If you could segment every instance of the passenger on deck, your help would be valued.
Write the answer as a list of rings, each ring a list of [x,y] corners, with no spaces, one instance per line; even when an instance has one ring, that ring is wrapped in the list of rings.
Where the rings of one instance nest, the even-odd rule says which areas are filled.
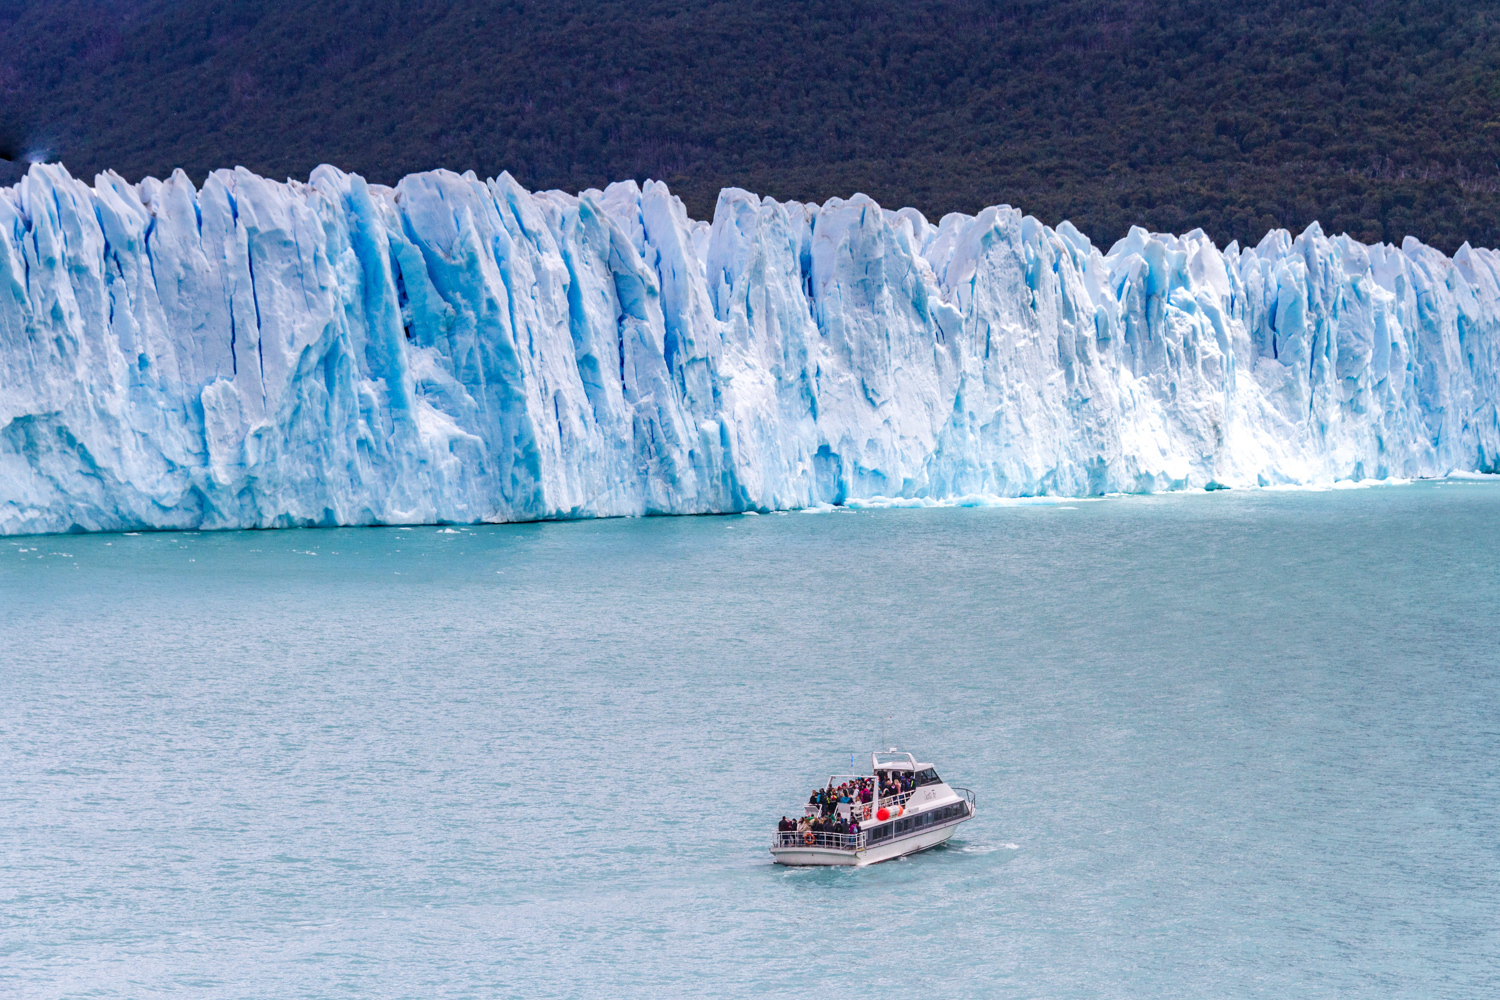
[[[808,802],[815,807],[813,811],[796,819],[783,816],[777,826],[779,833],[797,836],[808,834],[836,834],[842,837],[853,837],[860,832],[858,804],[871,802],[875,796],[875,781],[862,779],[847,781],[840,785],[814,790]],[[847,816],[838,815],[839,805],[848,805]],[[886,778],[880,777],[882,793],[886,795]],[[895,794],[896,783],[890,782],[890,794]]]
[[[831,782],[826,786],[813,791],[808,800],[810,808],[805,815],[795,820],[784,819],[785,826],[778,826],[779,832],[812,833],[836,833],[851,835],[859,830],[858,820],[864,816],[861,806],[870,807],[877,799],[892,799],[915,786],[913,777],[908,773],[891,770],[876,772],[875,777],[851,779],[836,785]]]

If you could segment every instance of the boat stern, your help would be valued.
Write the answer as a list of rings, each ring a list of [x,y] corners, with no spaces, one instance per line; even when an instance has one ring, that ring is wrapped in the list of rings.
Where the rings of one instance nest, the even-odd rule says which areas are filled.
[[[771,853],[775,863],[790,866],[848,866],[857,864],[857,854],[853,851],[801,846],[803,847],[771,847]]]

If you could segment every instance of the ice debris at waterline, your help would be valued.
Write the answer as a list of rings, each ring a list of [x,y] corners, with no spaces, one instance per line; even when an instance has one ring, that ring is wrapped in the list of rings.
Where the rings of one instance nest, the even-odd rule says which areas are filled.
[[[305,183],[274,183],[243,170],[214,172],[199,192],[184,174],[132,185],[109,173],[87,186],[56,165],[36,165],[0,202],[0,532],[483,521],[808,507],[860,498],[1055,495],[1432,475],[1496,465],[1500,255],[1464,246],[1452,260],[1410,238],[1400,249],[1326,237],[1316,225],[1297,238],[1275,231],[1253,249],[1218,249],[1200,231],[1179,237],[1135,231],[1104,255],[1067,222],[1054,230],[1004,205],[930,224],[917,210],[886,211],[864,196],[807,206],[724,190],[711,225],[691,220],[662,183],[623,183],[575,196],[441,171],[407,176],[393,190],[323,166]]]

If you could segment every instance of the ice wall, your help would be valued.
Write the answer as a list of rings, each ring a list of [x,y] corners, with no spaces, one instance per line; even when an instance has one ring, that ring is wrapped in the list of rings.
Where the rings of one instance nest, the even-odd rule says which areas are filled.
[[[624,183],[579,195],[525,192],[508,174],[489,182],[441,171],[407,177],[393,190],[323,166],[305,183],[274,183],[243,170],[214,172],[199,192],[183,174],[133,185],[107,173],[88,186],[56,166],[36,165],[17,187],[0,190],[0,532],[482,521],[788,508],[874,496],[1077,494],[1440,474],[1495,466],[1500,450],[1500,255],[1465,247],[1452,259],[1409,238],[1401,248],[1274,231],[1256,248],[1219,250],[1199,231],[1180,237],[1134,231],[1105,255],[1068,223],[1053,230],[1007,206],[930,223],[915,210],[886,211],[864,196],[805,206],[724,190],[711,225],[692,221],[664,185]]]

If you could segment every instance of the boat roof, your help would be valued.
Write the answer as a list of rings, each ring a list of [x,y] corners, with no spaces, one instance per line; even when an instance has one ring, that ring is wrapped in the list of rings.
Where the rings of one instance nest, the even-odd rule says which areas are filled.
[[[894,748],[887,751],[877,751],[872,754],[872,765],[875,770],[919,770],[933,768],[932,763],[919,763],[911,753],[898,751]]]

